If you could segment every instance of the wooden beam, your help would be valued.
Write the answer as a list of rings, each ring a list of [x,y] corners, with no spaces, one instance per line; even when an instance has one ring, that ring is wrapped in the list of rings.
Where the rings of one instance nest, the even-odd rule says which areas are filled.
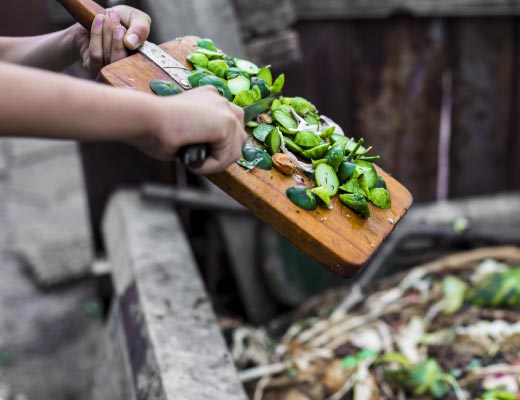
[[[293,0],[299,19],[307,20],[324,19],[359,18],[385,18],[397,14],[409,14],[422,17],[443,16],[497,16],[520,15],[520,1],[502,0],[368,0]]]

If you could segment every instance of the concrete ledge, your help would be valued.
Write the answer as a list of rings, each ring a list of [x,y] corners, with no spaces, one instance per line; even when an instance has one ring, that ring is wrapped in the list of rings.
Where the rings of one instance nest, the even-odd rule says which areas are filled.
[[[144,202],[135,192],[124,191],[116,194],[109,204],[104,222],[104,234],[113,275],[117,298],[115,303],[120,313],[120,322],[123,328],[133,382],[137,399],[182,399],[245,400],[246,398],[195,265],[188,243],[175,213],[168,206]]]

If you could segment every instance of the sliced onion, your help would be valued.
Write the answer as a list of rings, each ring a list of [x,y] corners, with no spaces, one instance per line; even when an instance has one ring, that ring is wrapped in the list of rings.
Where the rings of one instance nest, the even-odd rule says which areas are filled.
[[[312,164],[309,164],[299,161],[297,157],[290,151],[286,148],[285,143],[285,139],[284,137],[279,130],[279,128],[277,128],[281,138],[281,145],[280,147],[283,153],[289,156],[291,160],[295,163],[296,167],[302,171],[313,174],[312,173],[314,172],[314,167],[313,169]]]
[[[335,128],[334,133],[336,133],[345,136],[345,134],[341,126],[336,123],[331,119],[328,117],[324,115],[320,115],[320,119],[326,123],[327,127],[334,126],[335,126]]]

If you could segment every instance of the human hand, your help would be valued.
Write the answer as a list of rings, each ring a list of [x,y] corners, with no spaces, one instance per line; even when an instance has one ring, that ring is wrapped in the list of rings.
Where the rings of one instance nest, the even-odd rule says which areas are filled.
[[[145,152],[159,159],[170,159],[177,154],[179,148],[185,145],[200,143],[207,143],[211,146],[210,156],[200,168],[192,171],[198,174],[209,174],[221,171],[240,158],[242,146],[247,137],[243,127],[244,119],[244,114],[243,110],[218,94],[217,90],[211,86],[203,86],[172,97],[161,97],[153,98],[158,104],[153,108],[159,112],[153,116],[155,125],[148,137],[132,142]]]
[[[75,41],[80,53],[84,68],[88,71],[90,76],[94,78],[98,75],[102,67],[126,57],[128,55],[127,49],[134,50],[140,46],[148,37],[150,30],[151,20],[148,15],[134,8],[126,6],[117,6],[107,10],[106,15],[97,15],[93,22],[90,33],[78,24],[76,28]]]

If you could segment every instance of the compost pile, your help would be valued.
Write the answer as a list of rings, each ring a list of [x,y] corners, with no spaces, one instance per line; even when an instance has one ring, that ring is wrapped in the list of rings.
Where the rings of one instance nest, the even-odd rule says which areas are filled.
[[[304,306],[277,336],[273,328],[260,329],[246,326],[237,326],[231,330],[231,349],[242,380],[251,398],[256,400],[343,399],[470,399],[493,400],[520,399],[520,249],[513,247],[480,249],[448,256],[389,278],[364,291],[355,286],[326,294]]]

